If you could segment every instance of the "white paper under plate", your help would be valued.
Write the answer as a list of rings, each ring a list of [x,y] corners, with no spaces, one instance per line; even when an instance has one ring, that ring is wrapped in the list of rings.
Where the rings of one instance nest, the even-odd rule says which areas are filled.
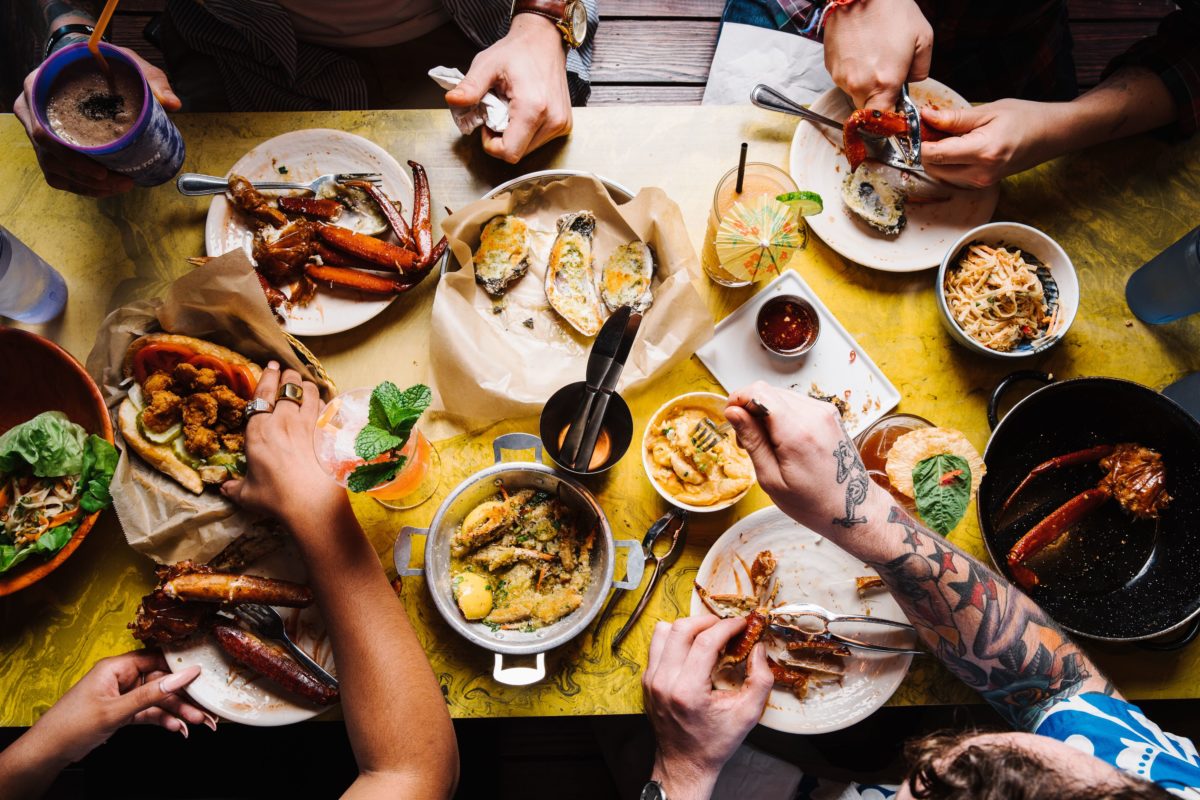
[[[938,266],[950,245],[967,231],[990,220],[999,198],[999,185],[977,190],[947,188],[948,200],[923,204],[908,202],[905,211],[909,223],[897,236],[888,236],[875,230],[847,210],[842,200],[842,183],[850,169],[842,148],[829,137],[841,142],[840,132],[802,120],[797,126],[790,152],[790,171],[800,189],[818,192],[824,200],[824,212],[807,218],[813,231],[836,252],[855,263],[884,271],[909,272]],[[970,104],[950,88],[932,79],[910,85],[912,98],[918,107],[965,108]],[[852,110],[851,102],[839,89],[833,88],[811,105],[812,110],[836,120],[844,120]]]
[[[738,559],[750,564],[759,551],[770,550],[779,563],[774,574],[780,588],[775,603],[796,602],[814,603],[836,613],[870,616],[904,622],[908,621],[892,596],[884,590],[875,590],[862,597],[857,592],[855,578],[877,574],[854,557],[793,520],[773,505],[739,520],[714,543],[698,570],[696,581],[711,591],[747,593],[749,581]],[[842,680],[812,684],[803,701],[784,688],[773,688],[761,719],[762,725],[786,733],[818,734],[843,729],[866,718],[887,702],[906,676],[912,657],[906,654],[882,654],[852,648]],[[899,632],[882,637],[872,625],[871,641],[907,647],[913,642],[910,634]],[[689,610],[691,615],[708,614],[694,589]],[[714,682],[719,688],[732,688],[733,682],[723,673],[716,674]]]
[[[392,199],[401,201],[407,219],[413,209],[413,185],[405,169],[388,153],[373,142],[356,135],[333,129],[311,129],[286,133],[263,142],[241,157],[226,174],[239,174],[253,181],[286,181],[307,183],[323,174],[375,172],[382,174],[382,190]],[[379,314],[395,300],[355,291],[320,288],[308,306],[288,308],[286,304],[279,309],[284,318],[283,329],[294,336],[327,335],[342,332],[362,324]],[[252,231],[232,207],[225,194],[213,196],[206,221],[205,238],[207,255],[214,257],[241,247],[249,253]],[[277,192],[269,192],[268,197],[282,196]],[[286,175],[279,172],[281,167],[286,168]]]
[[[178,672],[198,663],[202,669],[200,676],[187,687],[187,693],[197,704],[227,720],[254,726],[282,726],[313,718],[333,707],[316,705],[284,690],[263,677],[235,664],[216,643],[211,634],[199,637],[183,646],[169,645],[162,648],[171,672]],[[315,604],[303,609],[276,607],[293,641],[327,670],[335,675],[332,652],[321,615]],[[254,563],[246,572],[254,575],[302,582],[307,578],[299,556],[291,545],[286,546]]]
[[[900,393],[795,270],[787,270],[716,326],[713,338],[698,349],[696,354],[728,393],[759,380],[806,394],[814,390],[824,396],[837,396],[846,401],[850,411],[844,420],[851,437],[856,435],[893,409],[900,402]],[[787,359],[773,354],[764,348],[755,332],[758,309],[771,298],[787,294],[797,295],[811,302],[820,318],[820,333],[817,342],[807,354],[799,358]]]

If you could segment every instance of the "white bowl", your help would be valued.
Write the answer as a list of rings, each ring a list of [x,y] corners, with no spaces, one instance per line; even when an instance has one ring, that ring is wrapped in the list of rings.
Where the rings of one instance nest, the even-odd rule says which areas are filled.
[[[677,396],[658,408],[651,417],[645,429],[640,443],[643,467],[648,480],[660,496],[670,504],[691,512],[708,513],[720,511],[731,507],[743,498],[753,486],[754,482],[737,496],[709,506],[695,506],[680,501],[663,488],[654,478],[646,444],[651,431],[662,415],[672,407],[678,405],[689,405],[711,411],[711,418],[719,423],[725,419],[724,410],[728,402],[728,397],[710,392],[694,392]]]
[[[1047,350],[1063,338],[1075,319],[1079,304],[1080,292],[1077,274],[1069,257],[1057,242],[1041,231],[1027,225],[1013,222],[991,222],[970,230],[952,244],[944,257],[937,273],[935,290],[942,323],[953,339],[968,349],[980,354],[999,359],[1016,359],[1027,358]],[[1026,342],[1012,351],[999,351],[988,348],[968,335],[952,317],[945,298],[944,281],[947,269],[963,247],[976,240],[991,246],[1011,246],[1031,254],[1048,267],[1058,290],[1059,322],[1056,332],[1033,345]]]

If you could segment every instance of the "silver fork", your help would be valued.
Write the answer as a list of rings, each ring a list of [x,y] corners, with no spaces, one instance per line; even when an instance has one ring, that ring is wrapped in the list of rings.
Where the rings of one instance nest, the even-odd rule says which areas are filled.
[[[382,183],[382,174],[374,172],[363,173],[334,173],[322,175],[307,184],[282,181],[257,181],[251,183],[257,190],[292,190],[309,191],[316,194],[323,184],[332,182],[337,183],[353,180],[362,180],[377,184]],[[219,194],[228,190],[228,182],[226,178],[195,173],[183,173],[177,180],[177,187],[181,194],[192,196]]]
[[[811,122],[832,127],[841,132],[844,127],[842,123],[812,111],[797,103],[771,87],[760,83],[751,91],[751,100],[754,105],[769,110],[798,116]],[[896,137],[879,136],[864,130],[859,130],[870,159],[882,162],[894,168],[913,171],[920,168],[911,165],[898,143]]]
[[[235,616],[262,638],[272,639],[283,643],[292,655],[321,681],[334,689],[338,688],[338,680],[328,672],[294,643],[290,639],[287,635],[282,618],[274,608],[261,604],[247,603],[233,606],[231,610]]]
[[[722,441],[725,433],[732,429],[731,423],[727,422],[718,425],[710,418],[706,417],[694,426],[691,436],[692,444],[698,452],[706,452],[710,450]]]
[[[908,134],[907,141],[901,139],[897,141],[901,151],[905,157],[909,169],[924,172],[921,157],[921,124],[920,113],[910,96],[908,82],[902,84],[896,110],[905,114],[908,125]]]

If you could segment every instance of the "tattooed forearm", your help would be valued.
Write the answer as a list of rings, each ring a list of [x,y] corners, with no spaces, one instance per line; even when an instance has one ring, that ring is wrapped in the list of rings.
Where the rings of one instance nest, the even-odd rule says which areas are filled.
[[[1037,605],[975,559],[937,535],[924,529],[902,509],[893,505],[888,516],[889,529],[903,536],[899,554],[890,560],[871,564],[880,574],[926,644],[938,658],[967,685],[979,691],[1015,728],[1030,729],[1036,725],[1043,710],[1055,700],[1084,691],[1112,691],[1111,686],[1058,626],[1053,623]]]
[[[845,518],[833,518],[832,523],[846,528],[867,522],[866,516],[855,516],[856,511],[867,499],[870,481],[867,471],[855,447],[847,438],[842,438],[833,454],[837,461],[836,481],[840,484],[846,484],[845,504],[846,512]]]

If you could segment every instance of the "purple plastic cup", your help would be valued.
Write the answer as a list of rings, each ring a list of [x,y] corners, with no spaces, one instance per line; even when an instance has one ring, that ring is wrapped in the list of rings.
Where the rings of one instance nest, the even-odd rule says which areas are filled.
[[[127,132],[112,142],[100,146],[86,147],[71,142],[58,135],[51,126],[45,113],[52,87],[64,69],[77,62],[93,59],[85,41],[60,49],[42,64],[33,86],[33,111],[38,122],[55,141],[98,162],[113,171],[128,176],[138,186],[157,186],[170,180],[179,172],[185,157],[185,147],[182,135],[154,96],[137,64],[117,48],[102,42],[100,48],[106,59],[123,63],[133,69],[140,78],[143,91],[143,102],[137,121]]]

